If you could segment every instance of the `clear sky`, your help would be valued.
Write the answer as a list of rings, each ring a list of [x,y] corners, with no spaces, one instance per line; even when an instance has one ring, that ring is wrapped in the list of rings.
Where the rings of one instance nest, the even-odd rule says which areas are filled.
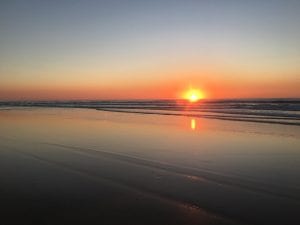
[[[85,0],[26,0],[2,0],[0,4],[0,99],[85,99],[176,98],[180,92],[190,87],[199,88],[210,98],[269,97],[300,97],[300,0],[254,0],[250,1],[236,0],[190,0],[174,1],[122,0],[93,1]]]

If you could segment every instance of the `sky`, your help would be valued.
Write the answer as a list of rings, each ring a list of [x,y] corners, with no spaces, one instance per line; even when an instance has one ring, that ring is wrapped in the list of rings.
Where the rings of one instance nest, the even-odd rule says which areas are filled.
[[[0,100],[65,99],[129,99],[178,98],[180,94],[189,88],[198,88],[209,98],[245,98],[300,97],[300,0],[254,0],[250,1],[236,0],[186,0],[182,1],[158,0],[122,0],[118,1],[110,0],[105,1],[97,0],[43,0],[5,0],[0,2]]]

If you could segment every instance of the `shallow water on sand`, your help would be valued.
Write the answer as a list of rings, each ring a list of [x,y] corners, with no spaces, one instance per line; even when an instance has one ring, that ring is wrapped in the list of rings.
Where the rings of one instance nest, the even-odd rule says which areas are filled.
[[[4,224],[233,224],[299,224],[300,200],[300,126],[231,121],[222,120],[164,115],[149,115],[100,111],[92,109],[20,108],[11,107],[0,111],[0,188],[1,208]]]

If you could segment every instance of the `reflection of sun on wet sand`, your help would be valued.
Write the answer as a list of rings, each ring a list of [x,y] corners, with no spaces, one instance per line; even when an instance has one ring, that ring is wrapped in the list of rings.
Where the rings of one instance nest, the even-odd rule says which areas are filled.
[[[196,121],[193,117],[191,120],[191,129],[194,130],[196,129]]]

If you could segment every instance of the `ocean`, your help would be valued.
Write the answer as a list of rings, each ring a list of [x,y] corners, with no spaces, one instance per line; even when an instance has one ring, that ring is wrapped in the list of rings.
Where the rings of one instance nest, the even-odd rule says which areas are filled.
[[[228,99],[224,100],[203,100],[191,103],[185,100],[107,100],[101,101],[93,100],[81,101],[83,100],[73,101],[4,101],[0,102],[0,107],[44,107],[71,108],[84,108],[107,111],[124,112],[147,114],[169,115],[208,118],[214,119],[242,121],[266,123],[272,123],[292,125],[300,125],[300,99]]]

